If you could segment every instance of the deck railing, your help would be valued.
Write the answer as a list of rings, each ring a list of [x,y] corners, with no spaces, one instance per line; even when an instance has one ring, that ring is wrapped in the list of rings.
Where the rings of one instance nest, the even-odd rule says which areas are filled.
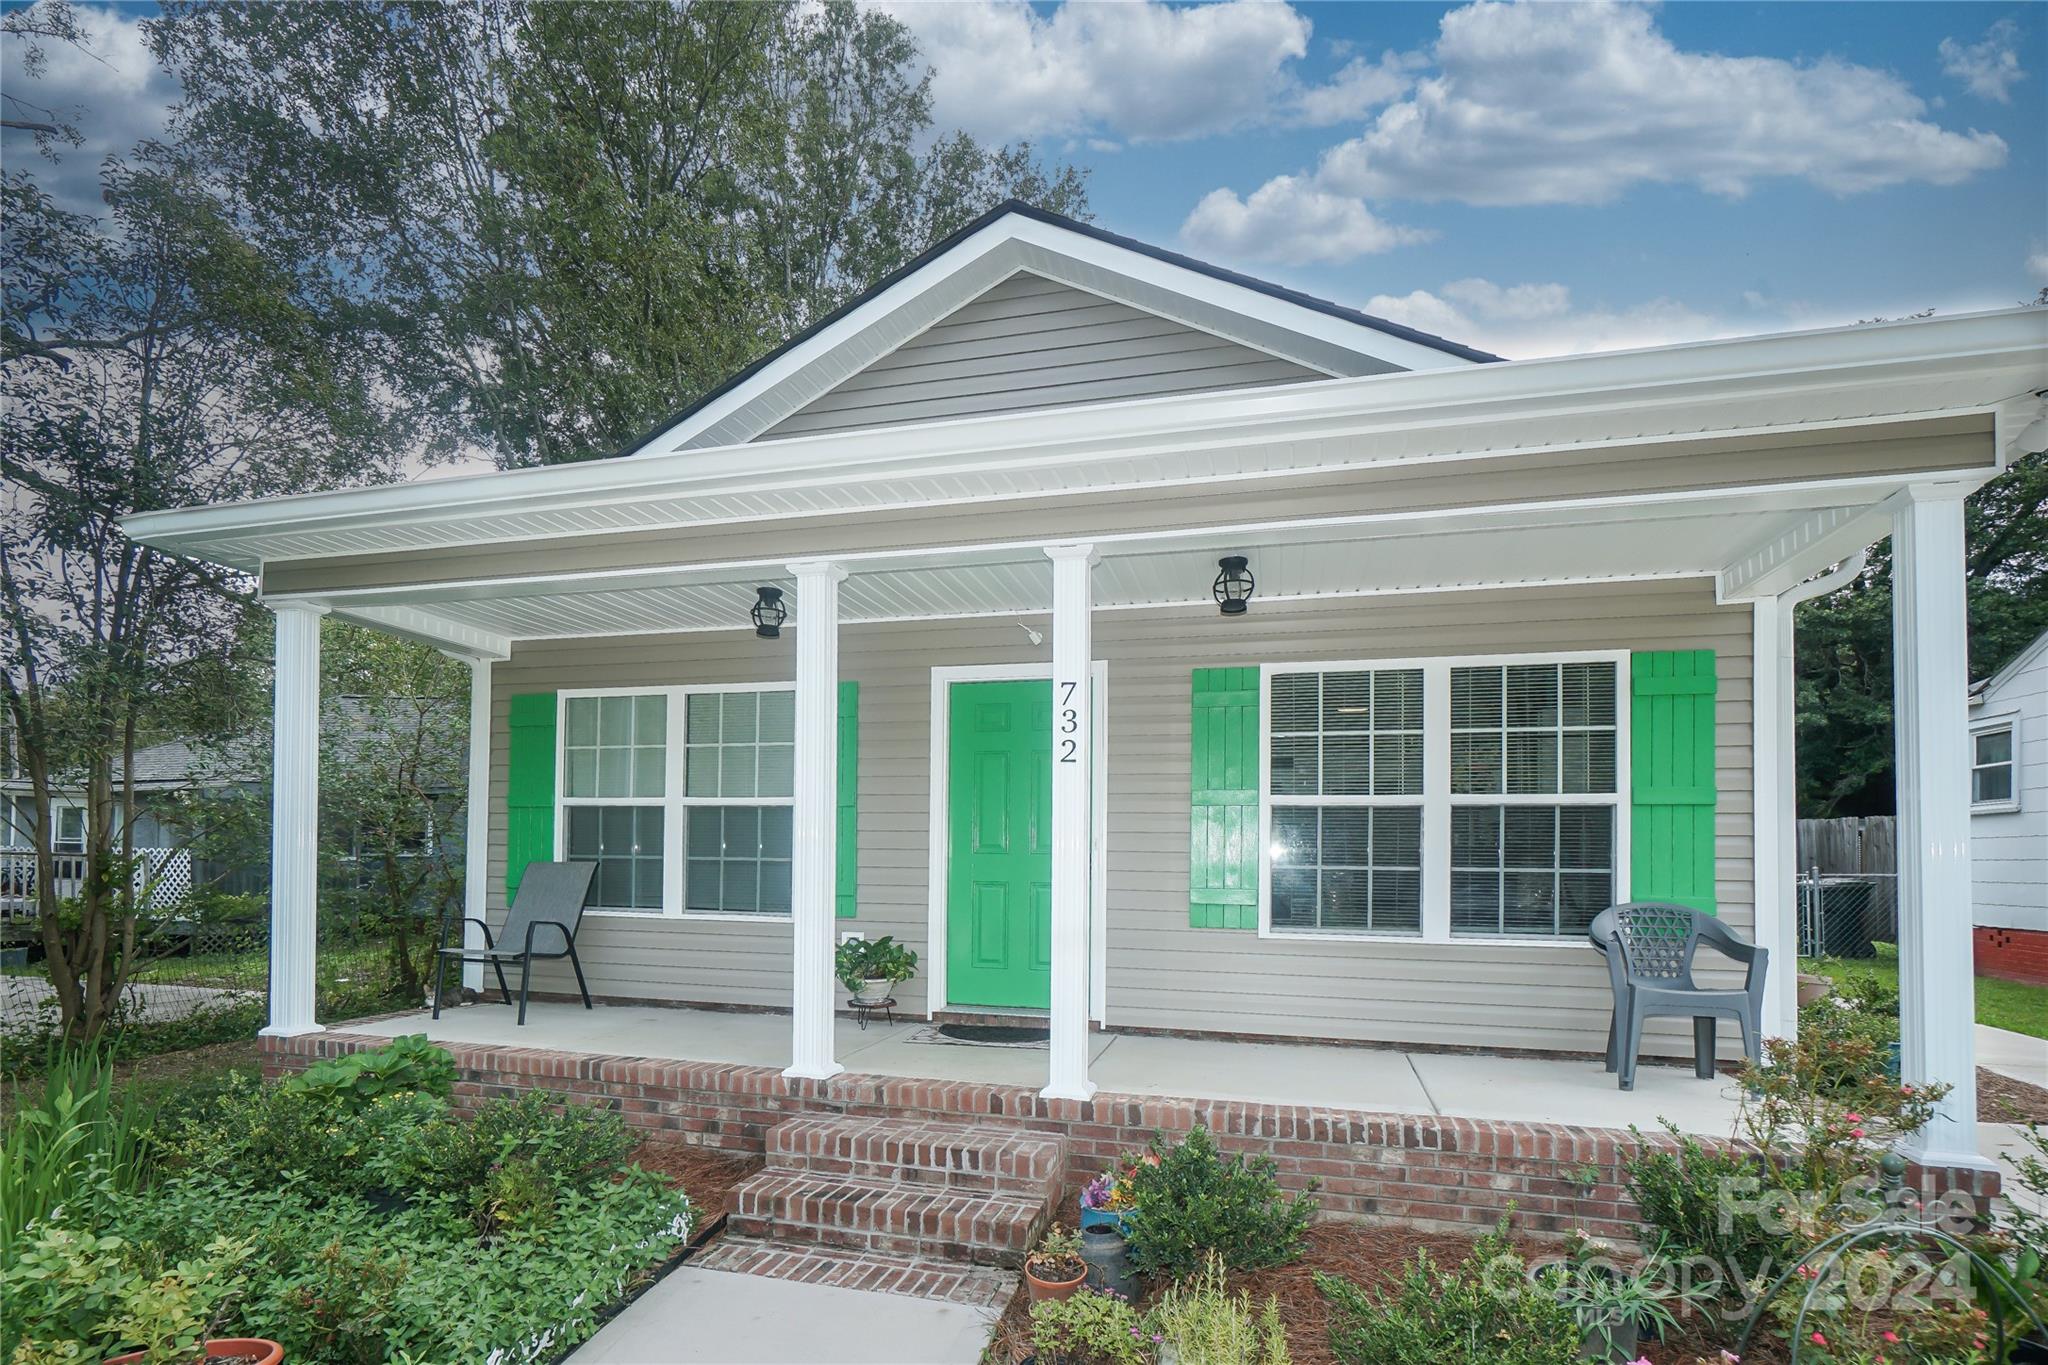
[[[185,897],[193,887],[192,858],[188,849],[151,847],[134,850],[138,863],[135,875],[135,891],[153,909],[170,909]],[[19,846],[0,846],[0,920],[34,920],[38,913],[38,860],[35,848]],[[56,853],[51,860],[51,877],[58,900],[78,895],[86,874],[87,860],[83,853]]]

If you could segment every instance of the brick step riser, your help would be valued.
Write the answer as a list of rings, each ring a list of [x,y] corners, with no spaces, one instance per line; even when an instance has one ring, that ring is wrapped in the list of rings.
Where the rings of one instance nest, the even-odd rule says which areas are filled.
[[[976,1243],[952,1242],[929,1237],[899,1235],[854,1228],[822,1228],[806,1225],[781,1225],[770,1219],[744,1219],[734,1216],[727,1225],[734,1235],[762,1240],[784,1247],[811,1247],[843,1251],[877,1253],[968,1264],[1020,1268],[1025,1254],[1023,1250],[1004,1250]]]
[[[809,1123],[800,1121],[775,1128],[768,1136],[766,1158],[768,1170],[953,1188],[980,1193],[1010,1194],[1034,1200],[1057,1194],[1066,1162],[1066,1144],[1057,1138],[982,1128],[925,1127],[906,1133],[901,1125],[832,1121]]]
[[[898,1189],[876,1187],[864,1198],[804,1189],[790,1189],[770,1177],[742,1186],[728,1227],[735,1233],[792,1245],[833,1245],[964,1260],[1016,1263],[1050,1219],[1050,1206],[1009,1200],[953,1201],[950,1207],[932,1207],[902,1200]]]
[[[831,1175],[872,1181],[1030,1199],[1051,1198],[1058,1193],[1060,1178],[1059,1163],[1046,1162],[1041,1170],[990,1170],[944,1165],[920,1155],[900,1157],[828,1155],[769,1151],[765,1170],[783,1174]]]

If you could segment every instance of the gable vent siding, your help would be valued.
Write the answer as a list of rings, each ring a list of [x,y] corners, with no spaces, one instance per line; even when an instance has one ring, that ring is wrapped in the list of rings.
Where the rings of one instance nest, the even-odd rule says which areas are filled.
[[[1116,400],[1309,381],[1327,377],[1317,371],[1199,330],[1041,277],[1020,273],[999,284],[764,433],[763,439]]]

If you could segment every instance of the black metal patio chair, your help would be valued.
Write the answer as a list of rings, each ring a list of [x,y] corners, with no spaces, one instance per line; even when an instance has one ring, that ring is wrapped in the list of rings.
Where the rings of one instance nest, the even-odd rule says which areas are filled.
[[[508,962],[519,962],[521,971],[517,1024],[525,1024],[532,964],[535,960],[570,959],[585,1008],[594,1009],[574,943],[597,866],[594,862],[534,862],[528,863],[506,920],[494,941],[490,926],[477,917],[461,916],[461,924],[478,924],[485,944],[482,949],[447,945],[445,916],[440,934],[432,1018],[440,1018],[447,967],[451,962],[488,964],[495,971],[506,1005],[513,1003],[503,967]]]
[[[1746,1056],[1754,1062],[1760,1058],[1761,1014],[1769,951],[1743,939],[1715,918],[1683,905],[1658,902],[1632,902],[1602,910],[1589,927],[1589,939],[1604,953],[1614,999],[1607,1049],[1607,1071],[1618,1073],[1621,1090],[1632,1090],[1645,1020],[1661,1016],[1688,1016],[1694,1020],[1695,1072],[1703,1080],[1714,1076],[1716,1019],[1727,1017],[1738,1023]],[[1701,988],[1693,981],[1694,956],[1701,942],[1748,968],[1744,986],[1738,990]]]

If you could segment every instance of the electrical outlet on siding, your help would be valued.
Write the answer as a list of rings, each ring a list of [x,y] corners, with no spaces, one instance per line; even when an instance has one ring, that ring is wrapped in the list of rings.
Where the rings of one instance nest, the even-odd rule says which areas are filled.
[[[842,944],[852,941],[865,941],[864,931],[854,931],[841,931],[838,942]]]

